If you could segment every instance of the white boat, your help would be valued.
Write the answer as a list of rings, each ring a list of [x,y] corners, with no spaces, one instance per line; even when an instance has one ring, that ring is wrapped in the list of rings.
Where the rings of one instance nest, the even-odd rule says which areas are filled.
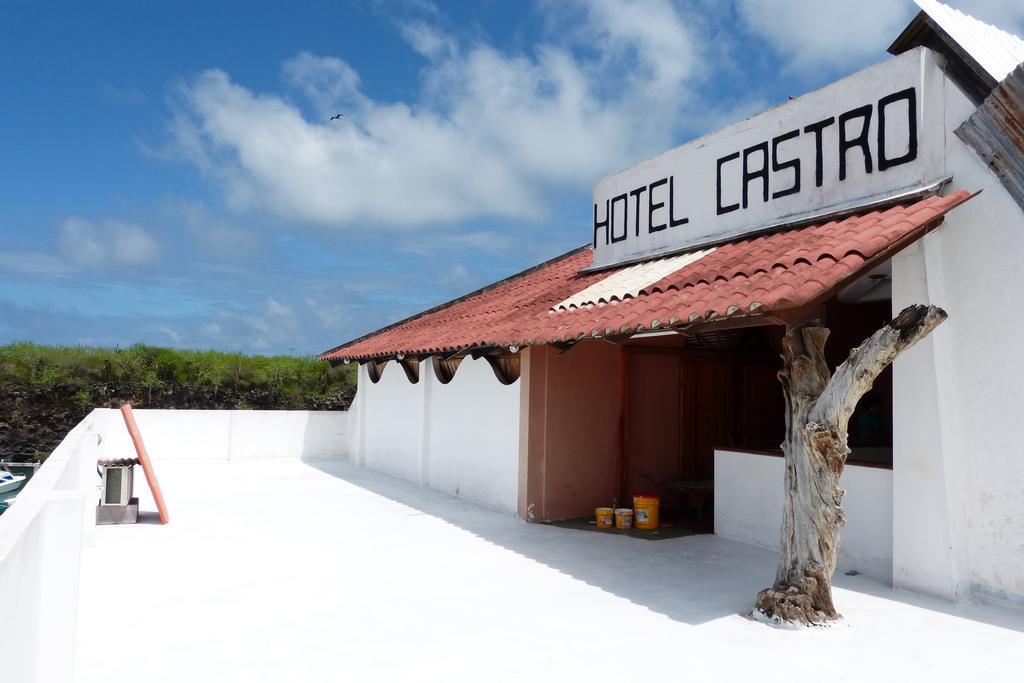
[[[25,475],[15,474],[5,470],[0,470],[0,494],[7,493],[15,490],[25,481],[26,477]]]

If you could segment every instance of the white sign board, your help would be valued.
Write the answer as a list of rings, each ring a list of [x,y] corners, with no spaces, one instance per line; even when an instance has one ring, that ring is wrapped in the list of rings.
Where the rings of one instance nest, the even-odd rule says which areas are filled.
[[[919,47],[830,85],[701,138],[597,182],[594,188],[593,269],[722,241],[808,217],[855,206],[929,185],[945,177],[943,108],[941,56]]]

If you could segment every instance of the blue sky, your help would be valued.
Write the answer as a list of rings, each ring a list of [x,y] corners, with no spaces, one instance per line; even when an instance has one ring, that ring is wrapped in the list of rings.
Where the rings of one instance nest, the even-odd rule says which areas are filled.
[[[125,346],[136,342],[261,353],[315,353],[557,255],[588,240],[591,183],[623,167],[884,58],[887,45],[914,14],[913,4],[897,0],[771,2],[767,0],[574,0],[443,2],[408,0],[369,2],[0,2],[0,340]],[[956,5],[1020,34],[1024,21],[1022,3],[978,0]]]

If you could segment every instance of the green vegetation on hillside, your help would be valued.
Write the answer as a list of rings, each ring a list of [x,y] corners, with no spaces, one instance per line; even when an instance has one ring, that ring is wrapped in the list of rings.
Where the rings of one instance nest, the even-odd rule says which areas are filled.
[[[355,366],[335,367],[311,357],[271,356],[250,356],[212,351],[184,351],[139,345],[123,349],[42,346],[30,343],[18,343],[0,347],[0,460],[39,461],[45,458],[74,426],[95,408],[116,408],[128,402],[138,408],[179,409],[344,410],[348,408],[355,392]]]
[[[150,391],[176,386],[238,391],[269,391],[294,399],[298,405],[321,397],[354,391],[355,366],[331,366],[312,357],[274,356],[252,356],[214,351],[187,351],[141,345],[120,349],[45,346],[23,342],[0,347],[0,384],[78,387],[85,389],[96,385],[113,383],[138,386]]]

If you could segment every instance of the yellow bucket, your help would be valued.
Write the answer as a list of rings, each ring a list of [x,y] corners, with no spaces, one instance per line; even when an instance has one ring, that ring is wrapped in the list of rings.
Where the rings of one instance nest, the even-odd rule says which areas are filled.
[[[598,507],[595,511],[595,516],[598,529],[599,528],[613,528],[614,513],[613,509],[608,507]]]
[[[659,519],[660,497],[655,495],[640,494],[636,494],[633,499],[634,515],[634,524],[635,528],[648,530],[657,529],[659,526]]]
[[[633,525],[633,510],[629,508],[618,508],[614,510],[615,522],[616,529],[630,529]]]

